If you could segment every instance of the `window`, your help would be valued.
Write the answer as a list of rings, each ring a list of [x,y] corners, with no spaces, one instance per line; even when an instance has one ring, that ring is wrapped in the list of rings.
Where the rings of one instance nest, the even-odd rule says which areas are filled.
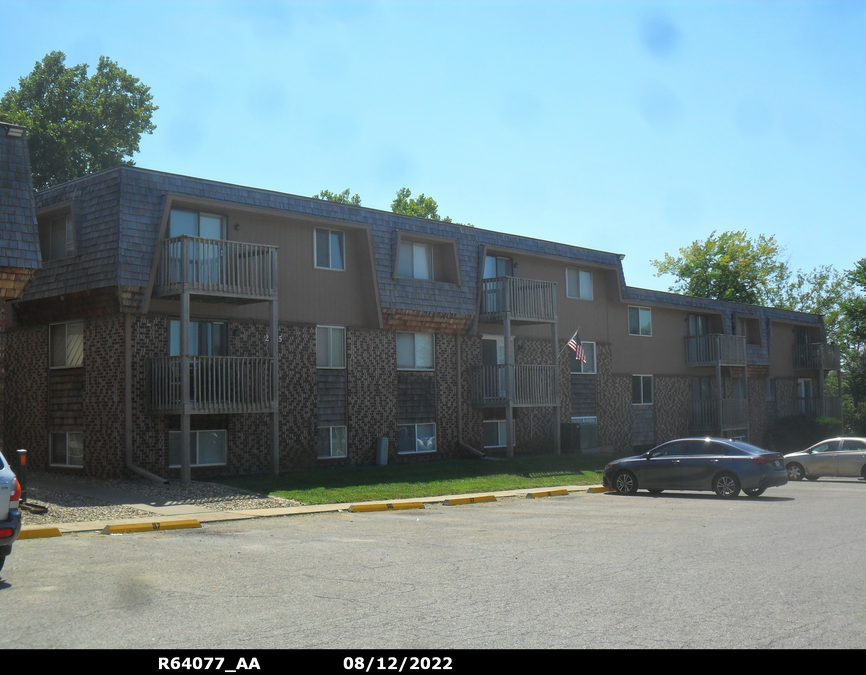
[[[317,355],[317,367],[322,368],[345,368],[345,328],[341,327],[336,327],[318,326],[317,331],[316,353]]]
[[[629,315],[629,335],[642,336],[652,336],[651,317],[651,312],[650,308],[640,307],[634,307],[630,306],[628,309]]]
[[[653,404],[653,375],[633,375],[632,380],[632,404]]]
[[[399,248],[398,277],[429,280],[434,280],[433,267],[433,245],[409,242],[401,242]]]
[[[47,260],[56,260],[66,258],[75,255],[75,248],[73,219],[71,215],[67,215],[51,220],[48,227],[48,255],[44,257]]]
[[[507,428],[505,420],[489,420],[483,422],[483,446],[486,448],[497,448],[506,447],[507,443],[507,439],[506,430]],[[512,434],[514,430],[514,425],[512,421]]]
[[[317,452],[319,458],[338,458],[347,456],[347,428],[344,426],[318,428],[318,435]]]
[[[589,300],[593,300],[593,292],[592,273],[586,270],[571,268],[566,268],[566,295],[570,298]]]
[[[341,270],[345,270],[344,241],[344,236],[343,232],[321,229],[316,229],[314,234],[315,240],[315,267],[323,269]]]
[[[689,332],[689,336],[701,336],[709,334],[709,317],[702,315],[689,315],[688,318]]]
[[[492,255],[486,255],[485,260],[483,274],[483,279],[489,279],[501,277],[508,277],[513,276],[513,262],[511,258],[507,257]]]
[[[83,321],[75,321],[67,323],[54,324],[50,325],[50,367],[54,368],[71,367],[77,367],[83,365]]]
[[[586,363],[577,360],[575,352],[571,349],[567,349],[569,356],[571,374],[596,374],[596,346],[594,342],[582,342],[586,359]]]
[[[210,356],[228,356],[227,324],[223,322],[189,321],[189,355]],[[176,319],[171,319],[169,327],[169,356],[175,356],[180,355],[180,321]]]
[[[50,435],[50,464],[54,466],[83,467],[83,432],[52,432]]]
[[[427,333],[397,332],[397,369],[409,369],[430,370],[434,369],[434,333]]]
[[[712,383],[712,378],[709,376],[700,376],[696,377],[693,377],[691,382],[692,392],[692,401],[704,401],[713,399],[714,395]]]
[[[226,465],[226,430],[221,430],[190,431],[190,466]],[[181,432],[171,431],[169,435],[169,468],[181,467]]]
[[[398,425],[398,435],[397,446],[398,454],[436,452],[436,425],[432,423],[425,424],[403,425]]]
[[[170,214],[169,233],[170,238],[177,237],[183,235],[213,239],[226,239],[226,217],[221,215],[173,209]]]

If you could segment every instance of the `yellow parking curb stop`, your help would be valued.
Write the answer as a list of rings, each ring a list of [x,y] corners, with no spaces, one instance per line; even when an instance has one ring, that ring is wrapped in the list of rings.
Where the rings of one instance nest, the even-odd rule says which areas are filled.
[[[476,497],[458,498],[446,500],[442,503],[447,506],[471,504],[497,501],[495,495],[484,495]]]
[[[26,539],[32,539],[54,537],[62,536],[62,534],[58,528],[54,527],[49,528],[31,529],[23,530],[19,533],[18,540]]]
[[[419,509],[425,508],[423,502],[403,502],[401,503],[360,504],[353,505],[349,508],[349,512],[361,512],[384,511],[390,510]]]
[[[537,498],[557,496],[563,496],[568,494],[568,489],[557,489],[559,490],[544,491],[527,493],[526,498]]]
[[[147,523],[139,523],[115,525],[107,525],[101,532],[104,534],[117,534],[180,529],[201,528],[201,523],[197,520],[178,520],[176,521],[159,521]]]

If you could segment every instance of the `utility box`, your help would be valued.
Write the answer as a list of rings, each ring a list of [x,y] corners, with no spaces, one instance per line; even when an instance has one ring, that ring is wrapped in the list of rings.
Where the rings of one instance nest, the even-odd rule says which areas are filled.
[[[560,437],[561,441],[561,450],[564,452],[579,452],[581,449],[581,423],[561,423]]]
[[[376,455],[376,464],[379,466],[387,465],[388,457],[388,451],[389,441],[388,437],[381,437],[377,440]]]

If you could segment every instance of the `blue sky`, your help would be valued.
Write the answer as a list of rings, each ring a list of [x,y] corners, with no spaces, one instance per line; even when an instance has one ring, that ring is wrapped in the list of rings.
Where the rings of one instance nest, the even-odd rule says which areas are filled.
[[[0,91],[8,90],[50,50],[65,51],[68,63],[95,63],[105,54],[150,86],[157,106],[155,134],[144,137],[135,162],[142,167],[310,196],[324,188],[361,194],[363,205],[387,210],[397,190],[404,186],[437,199],[441,214],[476,226],[625,254],[624,269],[629,285],[666,290],[672,279],[654,277],[651,261],[718,230],[745,229],[751,235],[776,235],[794,269],[826,264],[849,270],[866,252],[866,2],[378,2],[81,2],[0,0],[3,28],[0,43]]]

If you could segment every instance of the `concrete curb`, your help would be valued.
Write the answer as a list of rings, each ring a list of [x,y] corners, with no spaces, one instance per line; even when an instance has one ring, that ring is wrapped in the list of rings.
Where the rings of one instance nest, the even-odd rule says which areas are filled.
[[[160,524],[180,520],[189,520],[192,516],[201,523],[226,522],[266,517],[281,517],[336,512],[348,512],[354,503],[336,503],[338,504],[311,505],[229,511],[220,511],[204,510],[194,513],[159,518]],[[50,526],[42,525],[34,525],[24,526],[18,539],[49,536],[39,535],[21,536],[26,532],[56,529],[62,534],[68,534],[86,532],[101,532],[107,527],[118,525],[146,525],[140,532],[153,531],[153,517],[108,521],[94,521],[62,523]],[[468,503],[479,503],[479,498],[492,496],[477,494],[455,494],[400,500],[391,500],[392,504],[411,502],[426,504],[443,504],[448,501],[465,500],[476,500]],[[492,494],[496,501],[508,498],[526,498],[531,492],[539,492],[535,489],[519,489],[496,492]],[[550,489],[545,492],[564,490],[568,493],[607,491],[600,486],[573,485]]]

